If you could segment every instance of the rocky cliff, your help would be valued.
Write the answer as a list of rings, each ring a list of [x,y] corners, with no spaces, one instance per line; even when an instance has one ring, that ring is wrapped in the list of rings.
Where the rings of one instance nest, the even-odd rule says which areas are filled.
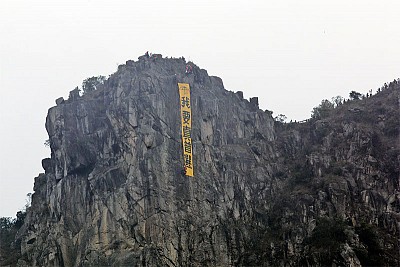
[[[193,73],[185,74],[186,60],[157,57],[153,58],[140,57],[138,61],[127,61],[96,90],[81,96],[71,93],[69,100],[58,99],[56,106],[49,110],[46,122],[52,157],[41,161],[45,172],[36,177],[31,207],[17,238],[21,243],[21,256],[18,266],[263,266],[331,265],[399,265],[400,196],[399,191],[399,84],[393,83],[383,91],[369,98],[347,102],[331,110],[326,117],[299,123],[284,124],[274,121],[270,112],[259,110],[257,97],[246,101],[241,92],[234,93],[225,90],[221,78],[210,76],[191,62]],[[181,173],[183,164],[177,82],[189,83],[191,88],[192,133],[195,177],[187,177]]]

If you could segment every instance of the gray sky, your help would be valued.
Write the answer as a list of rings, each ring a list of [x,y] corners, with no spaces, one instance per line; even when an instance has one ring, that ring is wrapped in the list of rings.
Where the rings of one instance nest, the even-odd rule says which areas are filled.
[[[42,171],[41,159],[50,156],[50,151],[43,144],[47,137],[44,125],[48,108],[54,105],[54,100],[60,96],[67,97],[70,90],[79,85],[87,77],[101,75],[107,76],[116,71],[118,65],[130,59],[135,60],[147,50],[168,56],[183,57],[208,70],[209,74],[221,77],[227,89],[233,91],[243,90],[246,98],[258,95],[261,108],[272,110],[275,116],[281,113],[294,120],[308,119],[311,109],[325,99],[338,95],[347,97],[351,89],[365,94],[370,88],[374,90],[400,76],[400,1],[334,0],[284,0],[278,1],[256,0],[221,0],[183,1],[149,0],[143,1],[55,0],[0,0],[0,88],[1,92],[0,119],[0,216],[14,216],[25,204],[26,194],[33,191],[33,179]]]

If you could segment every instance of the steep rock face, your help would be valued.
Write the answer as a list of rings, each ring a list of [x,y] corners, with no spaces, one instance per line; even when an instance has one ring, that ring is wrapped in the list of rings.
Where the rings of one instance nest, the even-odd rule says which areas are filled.
[[[112,74],[102,87],[81,97],[75,93],[49,110],[46,122],[51,148],[51,158],[42,161],[45,172],[36,178],[32,203],[20,235],[22,257],[19,266],[242,266],[325,265],[398,264],[399,206],[399,178],[398,83],[370,98],[346,103],[331,111],[330,116],[301,123],[282,124],[274,122],[270,112],[259,111],[257,98],[246,101],[241,92],[234,93],[226,91],[221,80],[194,65],[193,73],[185,74],[185,59],[165,59],[159,55],[155,58],[140,57],[138,62],[128,61]],[[192,133],[195,177],[191,178],[182,175],[183,164],[180,125],[180,105],[177,82],[190,83],[192,98]]]
[[[399,85],[396,81],[388,88],[372,97],[348,102],[337,107],[325,118],[301,123],[276,125],[278,150],[284,154],[283,161],[286,170],[282,173],[286,182],[280,195],[281,201],[285,203],[278,211],[279,217],[278,223],[286,226],[279,229],[284,233],[291,233],[280,242],[281,246],[290,246],[290,261],[314,265],[318,264],[329,265],[333,262],[350,266],[360,265],[377,266],[385,265],[392,266],[399,264],[400,195],[399,190],[400,177],[399,100]],[[329,237],[337,243],[327,247],[312,239],[318,227],[318,221],[325,217],[334,218],[330,221],[341,227],[342,237],[336,235]],[[327,235],[337,226],[321,223]],[[336,254],[326,251],[330,249],[336,250]]]
[[[47,172],[36,178],[32,208],[28,216],[22,249],[28,258],[26,262],[37,265],[81,266],[99,264],[183,266],[188,265],[231,265],[235,259],[230,255],[230,239],[223,228],[223,223],[233,218],[248,216],[256,199],[269,199],[273,181],[270,175],[274,167],[271,160],[276,156],[273,146],[274,135],[273,120],[270,115],[258,109],[257,102],[249,102],[238,95],[225,90],[220,78],[208,76],[206,71],[195,67],[193,74],[185,75],[185,61],[181,59],[164,59],[159,57],[155,60],[142,58],[137,62],[129,61],[110,77],[102,88],[79,99],[67,101],[49,110],[46,123],[51,145],[51,167],[46,167]],[[195,177],[191,178],[182,176],[182,147],[180,139],[180,110],[177,82],[188,82],[192,88],[193,138]]]

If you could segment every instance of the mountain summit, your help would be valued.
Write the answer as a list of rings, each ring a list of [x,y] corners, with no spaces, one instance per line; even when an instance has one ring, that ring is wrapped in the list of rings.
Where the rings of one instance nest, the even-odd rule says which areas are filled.
[[[275,121],[270,112],[259,110],[257,97],[246,101],[241,92],[235,93],[225,90],[221,78],[207,75],[207,71],[182,58],[164,58],[160,55],[138,57],[139,61],[128,61],[107,79],[81,95],[73,90],[68,100],[58,99],[57,106],[50,108],[46,120],[52,157],[41,161],[45,172],[36,177],[31,207],[17,236],[21,251],[17,266],[256,266],[343,265],[350,266],[399,264],[399,220],[400,216],[399,185],[399,84],[394,82],[375,95],[338,104],[323,115],[300,123],[283,123]],[[185,176],[181,124],[181,103],[177,83],[189,84],[190,88],[192,161],[194,170],[194,177]]]

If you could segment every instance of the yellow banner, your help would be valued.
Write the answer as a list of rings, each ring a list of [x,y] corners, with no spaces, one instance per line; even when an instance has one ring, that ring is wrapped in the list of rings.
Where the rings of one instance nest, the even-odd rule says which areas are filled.
[[[191,125],[192,117],[190,99],[190,89],[189,84],[185,83],[178,83],[179,91],[180,101],[179,101],[181,109],[181,123],[183,151],[184,166],[187,176],[193,177],[193,171],[194,167],[193,165],[192,142],[191,134],[192,132],[192,127]]]

